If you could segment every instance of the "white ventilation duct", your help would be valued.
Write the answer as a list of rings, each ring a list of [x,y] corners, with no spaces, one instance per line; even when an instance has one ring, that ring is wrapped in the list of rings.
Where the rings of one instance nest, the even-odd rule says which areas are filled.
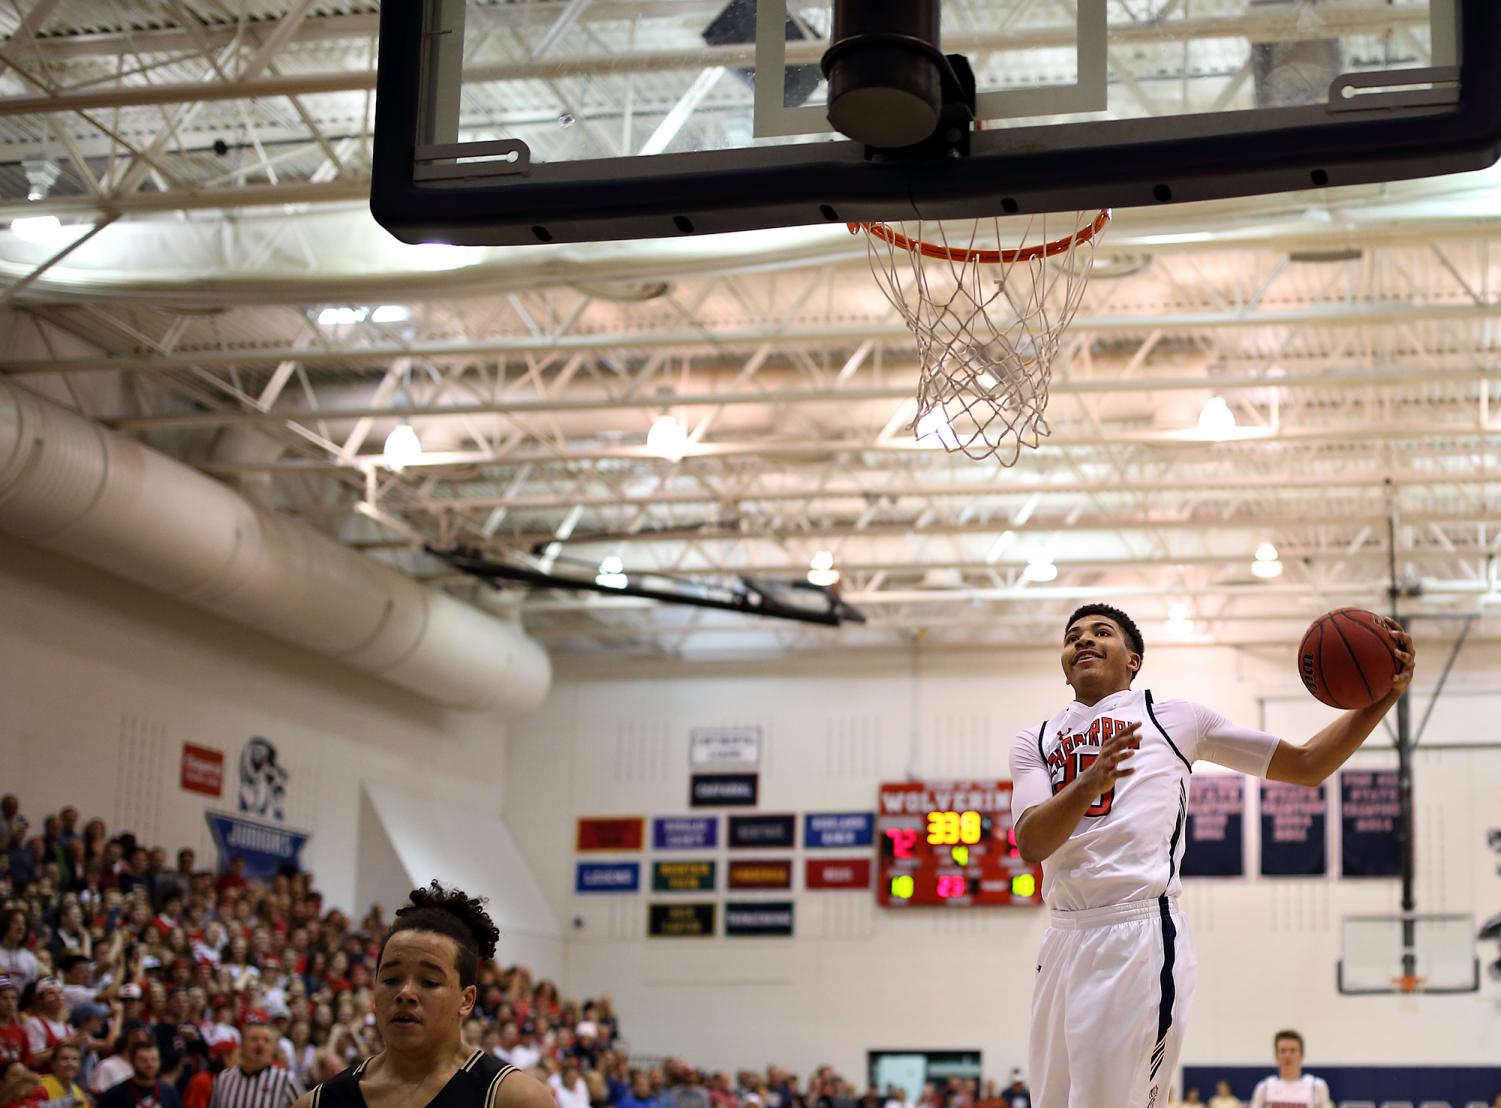
[[[549,689],[552,671],[546,653],[519,628],[377,564],[300,523],[257,507],[228,486],[0,379],[0,530],[339,661],[449,707],[519,715],[537,708]]]

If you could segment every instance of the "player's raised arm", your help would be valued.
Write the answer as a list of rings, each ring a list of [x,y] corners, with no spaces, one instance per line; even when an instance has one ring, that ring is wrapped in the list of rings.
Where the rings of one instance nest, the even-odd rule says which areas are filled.
[[[1387,695],[1368,707],[1347,711],[1299,747],[1280,741],[1265,772],[1268,779],[1309,787],[1319,785],[1343,765],[1361,745],[1410,685],[1415,670],[1415,647],[1409,634],[1392,621],[1388,625],[1401,666]]]
[[[1035,864],[1047,858],[1066,842],[1092,805],[1112,789],[1119,778],[1132,775],[1134,770],[1124,765],[1140,746],[1140,722],[1134,722],[1103,742],[1098,758],[1071,782],[1048,799],[1026,810],[1015,825],[1017,848],[1024,861]],[[1013,777],[1018,776],[1017,767],[1013,758]]]

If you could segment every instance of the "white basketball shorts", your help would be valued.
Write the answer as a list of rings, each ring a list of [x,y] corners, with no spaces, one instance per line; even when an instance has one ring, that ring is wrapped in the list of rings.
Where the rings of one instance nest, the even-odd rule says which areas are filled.
[[[1164,897],[1080,911],[1053,911],[1042,942],[1033,1001],[1028,1075],[1034,1108],[1163,1108],[1176,1070],[1194,985],[1196,961],[1187,927],[1174,898]]]

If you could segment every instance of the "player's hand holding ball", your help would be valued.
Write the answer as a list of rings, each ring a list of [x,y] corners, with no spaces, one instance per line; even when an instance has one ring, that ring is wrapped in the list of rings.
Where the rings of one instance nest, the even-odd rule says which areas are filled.
[[[1339,608],[1320,617],[1309,626],[1298,649],[1299,673],[1311,695],[1331,707],[1347,710],[1380,706],[1384,709],[1394,704],[1410,684],[1415,669],[1415,648],[1410,635],[1394,620],[1359,608]]]

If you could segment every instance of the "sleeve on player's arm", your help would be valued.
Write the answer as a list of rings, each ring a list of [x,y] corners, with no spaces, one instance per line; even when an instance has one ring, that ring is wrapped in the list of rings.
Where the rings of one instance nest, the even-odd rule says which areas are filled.
[[[1266,1108],[1267,1098],[1267,1089],[1268,1079],[1264,1079],[1257,1084],[1253,1092],[1248,1108]]]
[[[1046,800],[1052,795],[1051,777],[1042,758],[1038,745],[1038,734],[1034,728],[1018,733],[1013,742],[1010,757],[1010,767],[1013,786],[1011,815],[1013,826],[1019,821],[1025,812]]]
[[[1315,1108],[1334,1108],[1332,1098],[1326,1082],[1320,1078],[1315,1078]]]
[[[1198,731],[1197,757],[1258,778],[1264,778],[1273,754],[1280,741],[1277,736],[1236,725],[1217,712],[1202,705],[1192,704]]]

